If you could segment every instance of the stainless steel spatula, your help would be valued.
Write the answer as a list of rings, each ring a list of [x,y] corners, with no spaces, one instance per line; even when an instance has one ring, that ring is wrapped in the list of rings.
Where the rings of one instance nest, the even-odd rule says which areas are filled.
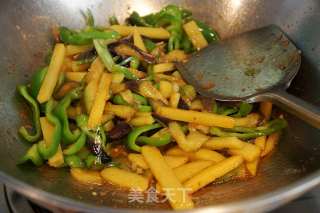
[[[320,109],[284,91],[290,86],[291,82],[296,75],[300,67],[301,59],[300,51],[295,46],[278,27],[272,25],[263,28],[241,34],[233,38],[209,46],[193,55],[187,63],[178,63],[177,66],[186,81],[194,86],[201,95],[224,101],[245,101],[250,102],[267,101],[271,101],[285,110],[304,120],[315,127],[320,128]]]

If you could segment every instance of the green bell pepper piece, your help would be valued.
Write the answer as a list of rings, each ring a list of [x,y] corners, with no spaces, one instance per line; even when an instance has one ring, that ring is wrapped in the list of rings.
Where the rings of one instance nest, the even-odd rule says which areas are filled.
[[[244,139],[244,140],[256,138],[262,136],[267,136],[279,131],[287,127],[287,123],[286,120],[282,119],[276,119],[274,120],[269,122],[266,126],[267,127],[261,127],[251,128],[241,129],[242,132],[240,133],[234,131],[239,131],[240,129],[228,129],[228,131],[221,129],[222,128],[212,127],[210,129],[210,134],[213,135],[221,137],[237,137],[240,139]]]
[[[123,66],[121,66],[117,64],[116,64],[114,65],[113,66],[111,72],[116,72],[123,73],[126,78],[132,80],[138,80],[139,78],[137,76],[130,72],[128,68]]]
[[[159,124],[150,124],[152,125],[148,125],[140,127],[134,128],[129,134],[127,138],[127,144],[128,148],[132,150],[137,152],[141,152],[141,146],[137,145],[137,141],[136,141],[139,136],[140,135],[145,132],[155,129],[159,128],[162,126]]]
[[[30,161],[35,165],[37,166],[41,166],[43,164],[43,160],[40,155],[38,151],[37,144],[33,144],[28,150],[26,154],[21,158],[20,159],[17,164],[22,164],[27,162]]]
[[[105,148],[107,142],[107,138],[105,133],[102,127],[100,126],[99,126],[94,129],[88,129],[87,125],[88,121],[88,116],[84,114],[82,114],[78,116],[77,115],[76,120],[77,126],[90,138],[101,143],[103,148]]]
[[[128,105],[128,104],[123,98],[121,95],[118,94],[116,95],[112,98],[112,102],[115,104],[120,105]]]
[[[133,56],[130,62],[130,67],[134,69],[138,69],[138,68],[140,64],[140,60],[136,57]]]
[[[98,156],[96,156],[92,154],[90,154],[90,156],[89,154],[85,160],[85,163],[86,167],[92,169],[96,170],[100,170],[104,168],[104,166],[101,162],[97,157]]]
[[[99,39],[110,40],[114,41],[120,38],[120,36],[117,32],[113,31],[103,31],[96,29],[92,28],[86,31],[82,31],[78,32],[67,28],[65,27],[61,27],[59,28],[60,34],[60,39],[65,43],[76,45],[84,45],[91,44],[94,38],[95,39]]]
[[[207,25],[204,23],[198,20],[195,20],[196,23],[203,35],[208,42],[208,43],[215,42],[220,40],[219,36],[216,31],[215,31]]]
[[[145,97],[135,93],[132,93],[134,101],[141,105],[148,105],[148,101]]]
[[[145,38],[144,37],[143,41],[146,48],[148,52],[149,52],[153,51],[156,47],[157,46],[152,40]]]
[[[69,155],[65,157],[65,161],[68,166],[72,168],[83,168],[84,166],[84,162],[81,160],[79,156],[75,155]]]
[[[128,19],[131,25],[139,26],[152,27],[152,25],[147,22],[146,21],[143,17],[142,17],[135,11],[133,11],[129,17]]]
[[[62,137],[63,141],[67,144],[69,144],[73,142],[78,138],[80,134],[80,130],[76,130],[73,132],[70,130],[67,112],[67,109],[70,105],[73,100],[76,100],[81,98],[82,92],[82,87],[79,87],[72,90],[59,102],[54,111],[54,113],[59,119],[62,125]]]
[[[41,69],[40,69],[32,76],[30,88],[30,95],[34,98],[36,99],[38,95],[40,89],[43,81],[45,77],[48,70],[48,67],[46,67]]]
[[[238,113],[235,115],[233,116],[236,117],[244,117],[248,115],[252,110],[253,109],[253,105],[245,102],[241,102],[241,104],[240,104]]]
[[[22,127],[20,127],[19,132],[20,134],[26,141],[31,142],[35,142],[39,140],[41,136],[40,116],[40,111],[39,106],[37,102],[34,98],[33,99],[29,93],[28,94],[27,88],[25,85],[21,85],[17,87],[17,89],[19,93],[28,103],[31,107],[32,109],[32,113],[34,129],[34,134],[30,134],[24,126]]]
[[[171,136],[168,132],[167,134],[165,134],[160,137],[154,137],[140,136],[137,138],[137,142],[153,146],[160,147],[158,146],[163,146],[169,144],[171,141]]]
[[[86,135],[83,131],[75,143],[71,145],[62,152],[66,155],[73,155],[80,151],[85,145],[86,141]]]
[[[46,145],[44,141],[39,142],[38,145],[38,150],[43,159],[48,159],[54,155],[57,151],[61,141],[62,131],[62,126],[58,118],[54,115],[53,110],[55,103],[53,99],[51,99],[47,102],[46,107],[46,112],[45,112],[47,120],[54,126],[54,131],[52,137],[52,141],[50,145],[48,146]]]
[[[137,76],[136,76],[130,72],[128,68],[125,67],[118,64],[115,64],[113,59],[104,41],[102,40],[95,39],[93,42],[95,48],[102,61],[107,69],[111,72],[119,72],[124,74],[127,79],[136,80],[138,80]],[[112,40],[106,40],[107,43],[111,41]]]

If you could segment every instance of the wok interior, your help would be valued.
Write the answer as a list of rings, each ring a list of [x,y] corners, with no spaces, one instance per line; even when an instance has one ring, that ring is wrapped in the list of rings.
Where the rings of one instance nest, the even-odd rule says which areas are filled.
[[[0,171],[33,186],[55,194],[93,204],[117,207],[149,208],[169,208],[168,204],[139,203],[127,203],[129,194],[109,185],[101,188],[94,188],[78,184],[70,178],[68,171],[63,169],[37,168],[28,165],[17,167],[16,162],[28,146],[17,137],[17,130],[24,118],[18,113],[25,107],[18,101],[15,91],[16,85],[27,81],[36,68],[43,64],[44,57],[51,46],[52,38],[50,32],[52,25],[61,24],[70,27],[81,27],[83,23],[79,10],[88,8],[92,10],[98,23],[102,25],[107,22],[107,17],[114,14],[123,21],[130,11],[135,10],[143,14],[158,10],[163,6],[169,3],[176,3],[191,10],[197,18],[203,20],[215,28],[223,38],[272,23],[281,27],[302,51],[303,59],[301,69],[289,91],[315,104],[319,104],[318,93],[320,85],[320,66],[318,62],[320,54],[320,29],[313,26],[319,26],[320,14],[320,3],[315,0],[306,1],[294,0],[281,1],[277,0],[260,1],[240,0],[205,0],[201,1],[193,0],[179,1],[157,0],[125,0],[121,1],[113,0],[96,0],[92,1],[80,0],[25,0],[19,1],[10,0],[1,2],[0,13],[1,38],[0,65],[1,76],[0,91],[0,137],[2,141],[0,167]],[[275,153],[261,164],[258,176],[249,180],[210,186],[196,193],[194,197],[197,206],[204,206],[242,200],[246,198],[252,198],[290,184],[318,170],[320,166],[319,141],[320,135],[318,131],[291,116],[287,116],[289,127],[285,132]]]

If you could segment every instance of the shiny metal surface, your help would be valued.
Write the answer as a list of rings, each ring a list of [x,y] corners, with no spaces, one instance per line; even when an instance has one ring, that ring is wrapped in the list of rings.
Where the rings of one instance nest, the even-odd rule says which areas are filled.
[[[274,23],[281,27],[289,36],[303,53],[302,70],[297,76],[290,89],[292,93],[319,106],[320,76],[320,28],[314,26],[320,26],[320,2],[316,0],[301,1],[297,0],[204,0],[200,1],[194,0],[176,1],[162,0],[91,0],[8,0],[1,2],[0,13],[1,38],[0,43],[0,70],[1,74],[0,95],[0,136],[2,145],[0,151],[0,177],[13,188],[45,206],[50,205],[76,211],[97,212],[116,212],[137,211],[154,209],[159,210],[170,210],[168,205],[128,203],[127,193],[118,190],[111,186],[106,186],[102,188],[94,188],[78,184],[71,179],[67,170],[57,170],[49,168],[42,168],[38,169],[30,166],[16,167],[16,161],[24,152],[27,147],[17,136],[17,130],[24,118],[17,112],[24,107],[19,103],[15,94],[15,88],[17,84],[26,82],[34,70],[43,63],[44,56],[50,47],[50,27],[55,24],[61,24],[72,27],[79,27],[83,24],[79,9],[91,8],[101,26],[105,23],[108,16],[115,14],[120,16],[122,21],[130,11],[135,10],[144,14],[157,10],[167,3],[176,3],[192,10],[195,16],[214,26],[223,38],[252,29]],[[195,194],[195,203],[199,208],[191,212],[247,212],[258,212],[272,209],[297,197],[320,182],[320,153],[319,132],[294,117],[288,117],[289,126],[282,139],[276,152],[270,157],[264,160],[257,177],[247,181],[227,183],[220,185],[213,185]]]

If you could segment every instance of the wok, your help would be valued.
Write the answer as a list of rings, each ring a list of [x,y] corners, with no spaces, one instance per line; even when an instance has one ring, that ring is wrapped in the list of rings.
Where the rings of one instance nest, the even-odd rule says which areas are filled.
[[[0,24],[1,28],[0,51],[0,70],[1,74],[0,95],[0,136],[1,140],[0,157],[0,180],[31,199],[47,207],[51,206],[75,211],[98,212],[120,212],[155,209],[162,211],[169,210],[168,204],[143,203],[129,203],[127,193],[120,191],[110,185],[100,188],[94,188],[78,184],[71,179],[68,171],[63,169],[37,168],[30,166],[16,166],[17,159],[24,153],[28,145],[20,140],[17,135],[17,130],[23,120],[19,113],[24,107],[19,101],[15,92],[16,85],[27,82],[34,70],[42,64],[44,57],[51,45],[50,27],[56,24],[62,24],[73,28],[81,27],[83,23],[79,10],[88,8],[92,10],[99,24],[105,24],[108,16],[116,14],[122,22],[129,12],[135,10],[143,14],[158,10],[167,3],[175,3],[190,9],[196,17],[215,27],[223,39],[238,33],[270,24],[275,24],[281,27],[302,51],[303,58],[301,70],[292,85],[289,91],[302,98],[319,106],[320,76],[320,2],[316,0],[301,1],[297,0],[200,0],[187,0],[183,1],[173,0],[90,0],[8,0],[0,3]],[[241,210],[251,212],[270,210],[295,198],[316,185],[320,182],[320,151],[320,132],[307,125],[293,116],[286,115],[290,126],[285,132],[274,154],[262,163],[257,177],[245,181],[231,182],[220,185],[212,185],[198,192],[194,196],[196,204],[199,208],[191,212],[235,212]]]

